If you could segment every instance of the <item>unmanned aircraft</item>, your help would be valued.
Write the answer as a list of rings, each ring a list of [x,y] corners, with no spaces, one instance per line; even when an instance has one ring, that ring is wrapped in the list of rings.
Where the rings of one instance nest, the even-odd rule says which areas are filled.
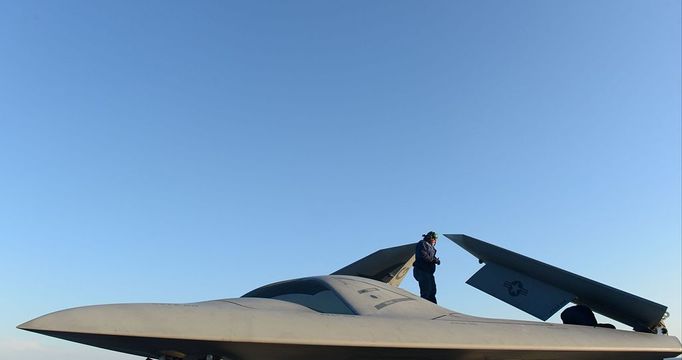
[[[467,283],[539,318],[545,320],[571,302],[631,326],[638,331],[615,330],[594,324],[573,325],[476,317],[458,313],[428,301],[398,287],[414,262],[414,243],[378,251],[329,275],[282,281],[255,289],[238,298],[183,304],[121,304],[88,306],[58,311],[21,324],[18,328],[97,347],[159,360],[368,360],[372,359],[389,360],[428,359],[433,360],[542,360],[588,360],[604,359],[651,360],[673,357],[682,353],[682,345],[676,337],[668,336],[663,323],[667,307],[465,235],[445,235],[485,264]]]

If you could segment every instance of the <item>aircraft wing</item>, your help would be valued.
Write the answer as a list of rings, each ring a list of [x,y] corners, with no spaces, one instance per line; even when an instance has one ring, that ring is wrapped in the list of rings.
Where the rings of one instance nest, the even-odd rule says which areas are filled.
[[[403,245],[379,250],[363,258],[332,273],[331,275],[343,275],[358,276],[384,282],[394,286],[398,287],[411,267],[415,260],[415,243]]]
[[[569,302],[586,305],[595,312],[635,328],[644,328],[651,329],[657,326],[666,312],[667,307],[657,303],[530,258],[466,235],[456,234],[444,235],[473,255],[486,265],[470,278],[466,283],[545,321]]]

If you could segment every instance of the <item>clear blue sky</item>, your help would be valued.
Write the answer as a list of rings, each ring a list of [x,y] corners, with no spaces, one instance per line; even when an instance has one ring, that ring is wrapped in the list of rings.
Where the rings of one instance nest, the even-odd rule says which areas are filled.
[[[15,330],[17,324],[54,310],[90,304],[128,302],[188,302],[239,296],[258,285],[289,278],[329,273],[377,249],[416,241],[424,231],[468,234],[670,306],[670,332],[682,336],[681,271],[681,1],[266,1],[244,2],[204,1],[0,1],[0,307],[0,355],[10,358],[129,359],[135,358]],[[466,252],[443,240],[438,246],[443,263],[437,274],[440,304],[457,311],[482,316],[530,319],[527,315],[463,284],[480,266]],[[417,283],[408,277],[403,286],[415,292]]]

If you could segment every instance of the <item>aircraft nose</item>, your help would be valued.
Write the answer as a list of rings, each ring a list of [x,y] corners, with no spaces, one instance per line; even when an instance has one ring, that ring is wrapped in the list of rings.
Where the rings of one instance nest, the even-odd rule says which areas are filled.
[[[32,331],[49,330],[55,327],[55,320],[61,316],[54,316],[54,314],[48,314],[28,321],[21,324],[16,327],[22,330]],[[56,322],[59,324],[60,322],[58,319]]]
[[[28,331],[33,330],[39,326],[36,326],[34,322],[34,321],[38,319],[34,319],[23,323],[16,326],[16,328],[23,330],[27,330]]]
[[[34,319],[21,324],[16,327],[19,329],[36,332],[55,331],[75,331],[82,330],[83,324],[90,324],[97,323],[99,319],[107,309],[103,306],[88,306],[63,310],[51,313]]]
[[[206,331],[204,324],[218,322],[222,324],[230,324],[233,316],[247,316],[250,312],[246,308],[226,302],[219,301],[200,304],[114,304],[79,307],[54,312],[34,319],[18,325],[19,329],[50,335],[69,333],[130,336],[142,335],[147,336],[175,336],[182,333],[186,329],[198,332]]]
[[[160,303],[142,304],[138,303],[98,305],[73,308],[55,312],[31,320],[17,326],[20,329],[69,340],[106,348],[113,346],[107,343],[108,339],[122,336],[145,338],[186,338],[189,334],[214,339],[224,339],[234,333],[238,329],[229,325],[238,322],[249,322],[253,318],[254,310],[234,303],[222,301],[212,301],[201,303],[179,304],[164,304]]]

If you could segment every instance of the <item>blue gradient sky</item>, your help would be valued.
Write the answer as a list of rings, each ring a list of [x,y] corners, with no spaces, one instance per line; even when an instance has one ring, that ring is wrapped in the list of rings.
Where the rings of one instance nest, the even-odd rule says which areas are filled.
[[[54,310],[90,304],[128,302],[188,302],[239,296],[257,286],[282,279],[329,273],[379,248],[416,241],[424,231],[468,234],[670,306],[670,332],[682,336],[681,271],[681,1],[499,1],[288,1],[225,2],[143,1],[0,1],[0,307],[0,353],[9,358],[130,359],[135,358],[15,330],[17,324]],[[443,263],[437,274],[440,304],[454,310],[480,316],[531,319],[525,314],[463,284],[480,266],[467,253],[442,239],[438,246]],[[409,277],[403,287],[416,292],[416,282]]]

